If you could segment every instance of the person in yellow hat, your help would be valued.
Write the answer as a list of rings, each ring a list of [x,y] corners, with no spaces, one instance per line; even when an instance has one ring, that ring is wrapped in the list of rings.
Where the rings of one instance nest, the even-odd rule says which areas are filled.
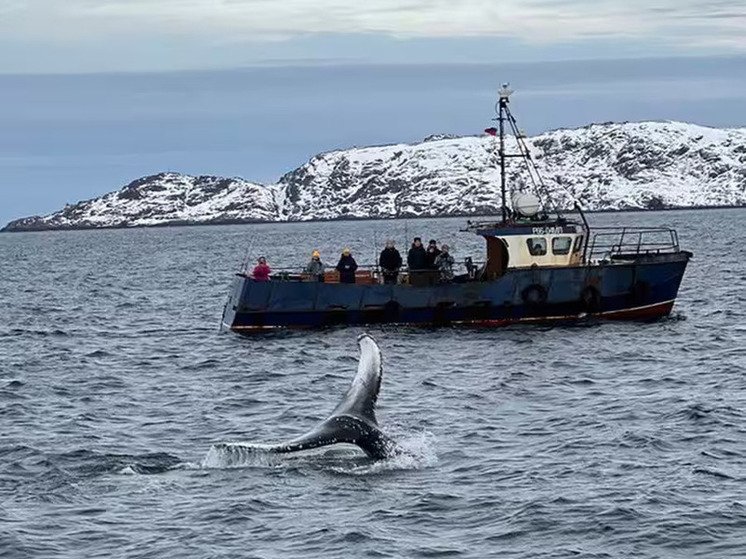
[[[336,267],[340,274],[340,283],[355,283],[355,272],[358,267],[357,263],[353,257],[349,248],[345,248]]]
[[[313,281],[324,282],[324,266],[320,258],[320,252],[316,249],[312,254],[312,258],[306,267],[305,271],[309,276],[309,281]]]

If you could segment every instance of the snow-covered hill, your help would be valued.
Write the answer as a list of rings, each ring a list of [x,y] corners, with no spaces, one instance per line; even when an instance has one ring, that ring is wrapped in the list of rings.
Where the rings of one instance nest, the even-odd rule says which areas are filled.
[[[94,199],[67,206],[63,209],[50,215],[24,218],[8,223],[5,231],[152,226],[170,224],[228,223],[237,222],[272,221],[277,219],[278,209],[276,201],[277,187],[255,184],[239,178],[226,178],[207,176],[194,177],[175,173],[163,173],[136,180],[119,190]]]
[[[135,226],[194,223],[217,223],[379,217],[454,215],[497,213],[499,209],[499,176],[496,166],[496,137],[434,137],[417,144],[402,144],[342,150],[319,154],[272,185],[255,184],[238,178],[196,177],[168,173],[142,178],[111,194],[69,206],[48,216],[23,218],[7,224],[6,231]],[[716,129],[678,122],[600,123],[573,130],[556,130],[526,140],[554,201],[561,207],[571,207],[576,198],[586,210],[737,205],[746,205],[746,129]],[[508,184],[521,188],[530,181],[523,162],[518,158],[508,160]],[[509,139],[507,147],[515,152],[515,139]]]

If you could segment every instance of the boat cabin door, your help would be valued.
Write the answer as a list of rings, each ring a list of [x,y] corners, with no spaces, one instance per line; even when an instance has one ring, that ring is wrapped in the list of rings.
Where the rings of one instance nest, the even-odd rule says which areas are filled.
[[[494,279],[503,275],[508,267],[509,259],[509,253],[506,243],[500,238],[492,236],[486,236],[487,248],[487,260],[483,274],[483,279]]]

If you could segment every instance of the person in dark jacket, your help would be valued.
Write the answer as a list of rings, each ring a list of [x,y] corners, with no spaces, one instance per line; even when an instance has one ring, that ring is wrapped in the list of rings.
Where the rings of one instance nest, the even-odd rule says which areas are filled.
[[[349,248],[345,248],[336,267],[337,270],[340,274],[340,283],[348,283],[355,284],[355,272],[358,266],[355,260],[352,256]]]
[[[382,270],[384,282],[386,284],[396,284],[398,279],[399,269],[401,268],[403,261],[401,255],[395,247],[393,240],[387,240],[385,249],[380,253],[379,260],[379,264]]]
[[[408,253],[407,263],[410,271],[422,271],[427,269],[427,257],[426,252],[420,237],[415,237],[412,245]]]
[[[417,286],[421,286],[427,284],[427,255],[420,237],[415,237],[412,246],[409,251],[407,261],[409,272],[410,284]]]
[[[437,247],[437,241],[431,239],[426,250],[427,260],[427,268],[432,269],[437,269],[437,266],[435,265],[435,261],[437,257],[442,252]]]

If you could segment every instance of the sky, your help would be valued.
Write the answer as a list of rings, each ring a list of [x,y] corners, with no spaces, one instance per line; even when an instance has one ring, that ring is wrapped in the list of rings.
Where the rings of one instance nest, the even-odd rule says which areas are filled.
[[[68,204],[112,191],[141,176],[165,170],[244,177],[271,183],[318,152],[358,145],[416,141],[431,133],[476,134],[490,123],[496,87],[509,80],[516,90],[514,111],[528,133],[611,120],[681,120],[714,126],[746,126],[746,11],[742,0],[313,0],[0,0],[0,225],[20,216],[48,213]]]

